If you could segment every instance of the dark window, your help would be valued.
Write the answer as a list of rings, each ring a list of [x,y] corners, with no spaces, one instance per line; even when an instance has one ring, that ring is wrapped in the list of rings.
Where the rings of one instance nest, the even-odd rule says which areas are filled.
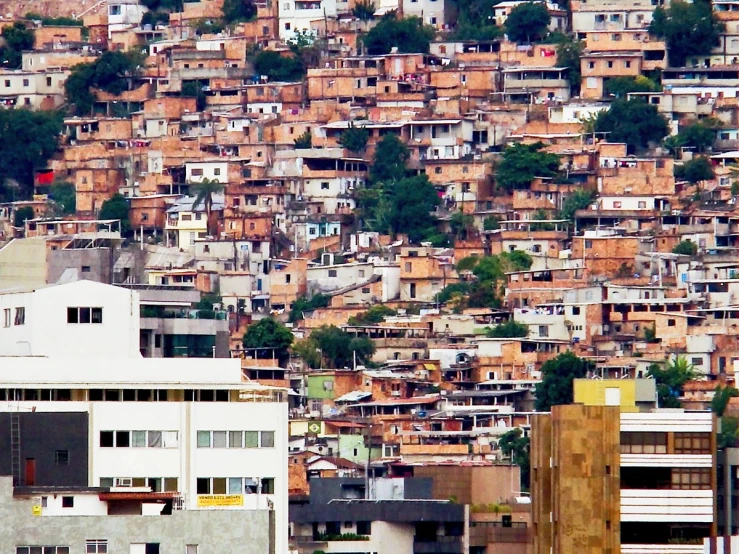
[[[628,454],[663,454],[667,453],[667,437],[666,433],[650,432],[623,432],[620,439],[621,445],[621,453]]]
[[[114,447],[114,433],[111,431],[100,431],[100,447]]]
[[[357,524],[357,534],[360,535],[370,535],[371,533],[371,522],[369,521],[358,521]]]
[[[580,315],[580,307],[572,307],[572,314],[575,315]]]
[[[228,400],[228,391],[226,390],[216,390],[215,393],[215,400],[219,402],[227,402]]]
[[[80,308],[79,309],[79,323],[84,324],[90,323],[91,321],[91,308],[82,307]]]
[[[197,478],[197,494],[210,494],[210,478]]]
[[[89,400],[92,401],[102,401],[103,399],[103,391],[100,389],[91,389],[89,392]]]
[[[261,490],[262,494],[274,494],[274,478],[263,478],[261,481]]]
[[[130,431],[116,431],[115,435],[116,443],[116,447],[130,447]]]
[[[67,309],[67,322],[70,323],[77,323],[79,322],[78,315],[78,310],[79,309],[70,307],[68,308]]]
[[[69,450],[55,450],[55,461],[56,465],[69,465]]]
[[[145,554],[159,554],[160,552],[160,544],[158,543],[146,543],[145,550]]]
[[[70,508],[74,507],[74,497],[70,496],[63,496],[62,499],[62,507],[65,508]]]
[[[102,316],[102,308],[92,308],[91,311],[91,320],[93,324],[102,324],[103,321]]]

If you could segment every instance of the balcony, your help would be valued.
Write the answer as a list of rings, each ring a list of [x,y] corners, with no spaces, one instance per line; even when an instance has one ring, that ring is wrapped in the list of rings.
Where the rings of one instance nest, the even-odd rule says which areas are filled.
[[[635,489],[621,489],[621,522],[660,522],[711,523],[713,519],[713,490],[671,490]]]
[[[413,554],[462,554],[463,551],[462,538],[454,536],[438,536],[431,540],[424,537],[415,536],[414,543]]]

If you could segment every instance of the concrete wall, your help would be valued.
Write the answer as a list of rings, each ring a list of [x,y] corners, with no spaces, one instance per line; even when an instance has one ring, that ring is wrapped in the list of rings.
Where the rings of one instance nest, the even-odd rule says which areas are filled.
[[[69,546],[69,554],[82,554],[86,552],[86,540],[93,538],[108,540],[108,552],[127,553],[136,551],[135,543],[160,543],[160,554],[183,554],[186,550],[186,545],[198,545],[198,554],[216,554],[224,552],[249,554],[254,553],[275,553],[275,546],[269,535],[275,530],[268,510],[242,511],[215,510],[205,511],[175,511],[172,515],[150,516],[111,516],[105,515],[44,517],[42,526],[38,517],[33,515],[33,507],[39,504],[39,498],[13,498],[11,477],[0,477],[0,517],[4,532],[0,534],[0,552],[15,552],[16,546],[48,545]]]

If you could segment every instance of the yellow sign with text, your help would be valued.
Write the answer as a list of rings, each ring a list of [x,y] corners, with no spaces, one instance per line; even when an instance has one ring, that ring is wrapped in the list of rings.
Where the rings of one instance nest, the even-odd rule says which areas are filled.
[[[243,506],[244,502],[242,495],[199,495],[197,502],[198,507],[215,507],[238,506]]]
[[[42,506],[40,505],[34,505],[32,508],[32,513],[34,516],[38,516],[42,515]]]

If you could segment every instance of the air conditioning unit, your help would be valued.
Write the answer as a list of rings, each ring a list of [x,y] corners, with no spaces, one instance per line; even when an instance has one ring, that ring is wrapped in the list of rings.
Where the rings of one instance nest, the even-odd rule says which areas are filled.
[[[117,487],[132,487],[132,478],[116,478],[114,481],[114,486]]]

